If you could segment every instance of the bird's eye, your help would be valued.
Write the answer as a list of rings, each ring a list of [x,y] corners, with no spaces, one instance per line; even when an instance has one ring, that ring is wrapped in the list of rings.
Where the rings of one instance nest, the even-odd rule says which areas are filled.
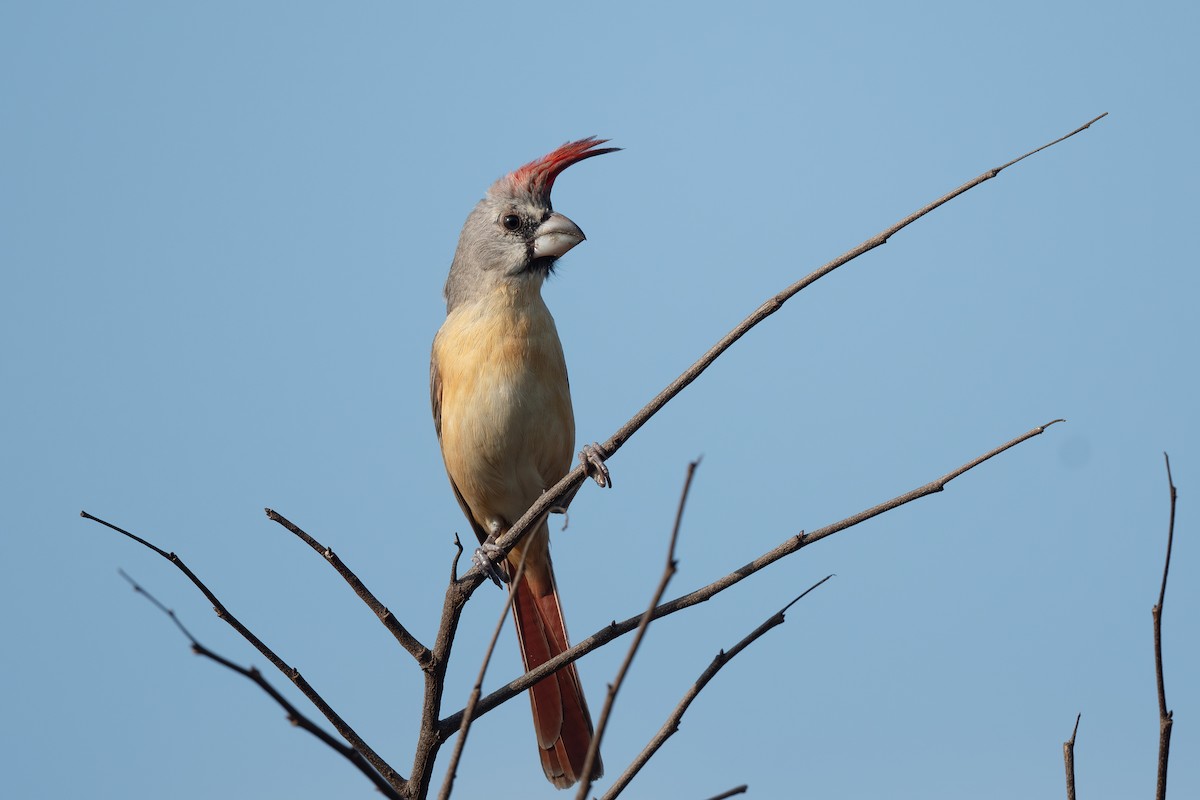
[[[509,231],[514,231],[518,229],[520,225],[520,220],[518,216],[513,214],[510,214],[503,217],[501,221],[504,228]]]

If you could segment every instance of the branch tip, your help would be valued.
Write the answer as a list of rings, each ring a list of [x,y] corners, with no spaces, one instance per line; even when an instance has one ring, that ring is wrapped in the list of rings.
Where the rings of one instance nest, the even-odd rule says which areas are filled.
[[[1076,800],[1074,758],[1074,750],[1081,714],[1082,713],[1078,713],[1070,739],[1063,743],[1063,753],[1066,782],[1067,800]]]
[[[803,598],[817,588],[835,576],[835,574],[830,574],[811,586],[792,600],[781,609],[778,614],[782,615]]]
[[[1104,112],[1078,128],[1052,141],[1026,153],[1023,155],[995,168],[989,173],[989,177],[994,177],[1004,170],[1011,166],[1059,143],[1076,135],[1089,128],[1101,119],[1107,116],[1109,112]]]
[[[736,795],[745,793],[748,789],[748,784],[744,784],[726,791],[711,798],[708,800],[725,800]]]

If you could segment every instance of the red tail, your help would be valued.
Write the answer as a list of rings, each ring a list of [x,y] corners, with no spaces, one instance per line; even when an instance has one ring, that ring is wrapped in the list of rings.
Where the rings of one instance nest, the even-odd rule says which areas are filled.
[[[593,728],[574,663],[534,684],[530,689],[530,698],[542,765],[548,779],[558,788],[567,788],[577,782],[582,775],[586,754],[592,739]],[[516,587],[513,608],[520,646],[526,670],[532,670],[569,648],[568,640],[552,572],[547,561],[545,570],[527,570]],[[592,777],[599,778],[604,772],[598,753]]]

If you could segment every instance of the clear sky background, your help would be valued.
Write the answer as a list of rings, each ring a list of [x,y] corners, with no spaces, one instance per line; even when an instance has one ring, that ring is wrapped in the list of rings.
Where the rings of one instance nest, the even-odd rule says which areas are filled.
[[[457,532],[469,533],[444,476],[428,409],[428,346],[445,313],[440,292],[463,218],[494,178],[570,139],[597,134],[627,149],[571,168],[555,186],[555,205],[589,234],[544,290],[568,353],[580,441],[603,440],[719,337],[773,293],[958,184],[1109,111],[1102,123],[977,188],[806,291],[736,346],[611,459],[616,489],[583,488],[554,550],[569,626],[576,639],[641,610],[653,591],[687,461],[704,454],[684,526],[672,596],[708,582],[783,541],[918,486],[1051,418],[1068,420],[921,501],[812,546],[707,604],[654,626],[622,695],[604,750],[611,777],[633,758],[708,661],[817,579],[838,574],[716,678],[626,796],[701,799],[746,782],[753,798],[1062,798],[1061,746],[1082,711],[1076,757],[1081,798],[1151,796],[1158,735],[1149,610],[1157,597],[1168,517],[1162,451],[1170,451],[1181,496],[1165,631],[1167,696],[1175,712],[1171,796],[1200,797],[1200,426],[1197,422],[1197,7],[1194,3],[816,4],[530,4],[42,2],[0,5],[0,333],[3,658],[0,794],[13,798],[373,798],[373,789],[244,680],[192,655],[170,623],[117,577],[121,566],[177,611],[204,643],[291,689],[166,561],[78,516],[84,508],[182,555],[234,612],[308,678],[378,750],[407,775],[417,726],[420,672],[324,562],[262,515],[270,505],[333,547],[418,636],[431,641]],[[464,757],[457,797],[556,797],[538,767],[526,700],[480,719]],[[503,597],[486,587],[467,610],[448,685],[447,710],[461,707]],[[624,653],[625,640],[579,663],[594,710]],[[506,629],[487,684],[492,688],[520,672],[512,632]]]

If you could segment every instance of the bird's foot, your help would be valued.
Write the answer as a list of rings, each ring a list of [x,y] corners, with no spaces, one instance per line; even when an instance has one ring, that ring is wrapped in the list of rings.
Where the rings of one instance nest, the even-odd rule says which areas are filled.
[[[586,469],[588,476],[592,477],[601,488],[612,488],[612,482],[609,470],[604,463],[606,456],[598,443],[593,443],[583,447],[579,454],[579,459]]]
[[[504,555],[502,549],[495,544],[495,535],[489,535],[485,541],[472,553],[472,562],[476,566],[499,587],[503,588],[503,584],[508,579],[500,565]]]

